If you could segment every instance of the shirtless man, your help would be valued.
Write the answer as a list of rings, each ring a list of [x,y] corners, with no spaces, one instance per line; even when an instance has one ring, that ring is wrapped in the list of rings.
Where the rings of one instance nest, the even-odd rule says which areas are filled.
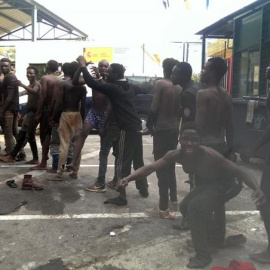
[[[202,144],[212,147],[216,150],[223,154],[231,154],[233,150],[233,110],[232,99],[229,93],[223,88],[219,86],[221,81],[227,70],[227,66],[225,60],[219,57],[215,57],[210,59],[209,59],[203,68],[201,74],[201,82],[205,84],[206,88],[199,91],[196,96],[196,115],[195,122],[201,127],[202,133]],[[226,137],[226,143],[224,142]]]
[[[265,263],[270,264],[270,152],[268,149],[268,154],[266,155],[264,168],[262,173],[260,186],[265,195],[266,202],[261,209],[261,215],[263,219],[267,235],[268,242],[268,246],[266,250],[260,253],[250,255],[250,258],[261,263]],[[256,142],[247,149],[241,153],[241,159],[247,161],[254,155],[257,150],[270,141],[270,123],[267,128],[263,134],[259,138]],[[266,91],[267,96],[266,107],[270,117],[270,64],[266,70],[266,77],[268,89]]]
[[[154,95],[151,107],[150,112],[154,120],[153,145],[153,152],[155,161],[161,158],[170,150],[176,149],[178,142],[180,118],[180,112],[182,88],[178,85],[173,85],[171,80],[172,70],[178,61],[172,58],[168,58],[163,61],[163,68],[164,78],[158,81],[157,82],[155,88],[155,95]],[[156,172],[158,180],[159,192],[160,199],[158,208],[148,209],[145,211],[150,215],[160,216],[162,218],[173,218],[169,211],[169,205],[172,210],[178,209],[176,180],[175,171],[175,164],[172,163]]]
[[[10,155],[0,157],[0,160],[7,162],[14,162],[17,155],[23,146],[26,138],[29,142],[33,157],[33,159],[25,163],[28,164],[39,164],[38,151],[36,142],[35,135],[37,124],[35,120],[35,114],[37,110],[37,104],[40,96],[41,90],[41,84],[37,80],[38,71],[34,66],[29,66],[26,71],[28,71],[26,75],[29,82],[28,86],[24,85],[20,80],[14,80],[13,83],[25,89],[26,90],[20,93],[28,95],[28,100],[26,106],[27,113],[24,117],[23,124],[22,122],[22,127],[18,135],[17,143],[14,148]]]
[[[195,256],[191,257],[187,267],[190,268],[202,268],[210,264],[212,260],[212,256],[210,250],[210,246],[208,242],[209,222],[212,213],[218,205],[223,204],[224,193],[223,182],[227,182],[229,179],[236,178],[240,179],[249,187],[254,190],[253,199],[257,207],[260,207],[264,200],[264,196],[255,179],[251,175],[229,160],[225,158],[216,151],[211,148],[201,145],[200,140],[200,130],[195,123],[187,123],[182,126],[180,140],[181,148],[170,151],[160,159],[151,164],[140,168],[121,180],[119,183],[119,189],[127,186],[129,182],[149,175],[153,172],[161,169],[172,163],[176,162],[182,165],[183,170],[187,173],[191,173],[195,174],[198,185],[184,198],[180,205],[180,211],[182,215],[187,215],[189,220],[192,240],[195,250]]]
[[[92,88],[92,105],[84,120],[83,126],[81,131],[78,136],[74,150],[72,162],[66,167],[68,167],[78,172],[80,164],[81,151],[84,145],[85,140],[94,127],[100,134],[102,131],[107,111],[109,107],[109,101],[107,97],[98,91]],[[93,72],[96,78],[100,80],[105,80],[107,71],[109,64],[107,60],[101,60],[98,64],[98,68],[93,68]],[[73,84],[76,85],[80,84],[85,84],[84,79],[79,76],[81,72],[80,67],[74,75],[73,80]],[[101,173],[103,174],[98,176],[98,180],[105,181],[105,174]],[[100,155],[100,159],[108,158]],[[100,172],[104,172],[104,168],[98,171]],[[100,165],[105,164],[101,160]],[[107,166],[107,161],[105,163]]]
[[[63,173],[63,165],[65,165],[67,159],[69,147],[72,141],[79,133],[82,127],[82,119],[84,119],[85,111],[86,90],[86,86],[74,86],[72,83],[72,79],[78,67],[79,66],[77,62],[72,62],[68,67],[68,72],[70,79],[61,81],[60,86],[57,92],[56,102],[52,116],[52,120],[58,114],[60,107],[62,112],[61,115],[60,122],[58,130],[60,140],[59,159],[57,173],[57,178],[49,179],[50,180],[62,181]],[[77,178],[77,171],[74,171],[69,175],[74,178]]]
[[[228,158],[233,154],[233,110],[232,99],[229,93],[223,88],[219,86],[221,81],[227,70],[227,65],[224,59],[217,57],[210,58],[203,68],[201,74],[201,82],[204,83],[206,88],[198,91],[196,97],[196,115],[195,122],[201,127],[201,144],[213,148],[221,154]],[[226,228],[225,213],[225,202],[237,195],[242,190],[242,182],[231,179],[225,183],[223,188],[226,193],[226,197],[224,200],[224,204],[215,210],[213,216],[215,229],[217,232],[214,241],[216,246],[223,246],[225,239]],[[196,178],[195,180],[195,186],[196,184]]]
[[[59,86],[59,82],[60,78],[54,74],[58,69],[58,62],[54,60],[48,60],[46,67],[47,74],[41,77],[41,85],[42,89],[40,98],[37,111],[35,118],[37,122],[40,122],[40,137],[42,148],[42,158],[40,164],[29,169],[32,170],[47,170],[47,164],[49,148],[50,144],[51,132],[51,127],[48,120],[51,112],[51,104],[54,92],[57,91],[57,87]]]

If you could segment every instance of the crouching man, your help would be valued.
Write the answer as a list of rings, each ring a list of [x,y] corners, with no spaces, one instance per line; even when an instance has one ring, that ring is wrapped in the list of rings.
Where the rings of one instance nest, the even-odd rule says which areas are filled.
[[[143,177],[149,175],[153,172],[173,162],[181,163],[183,170],[187,173],[191,173],[195,175],[196,179],[196,187],[184,198],[180,204],[180,211],[182,215],[188,217],[190,227],[192,242],[195,249],[195,256],[191,257],[187,267],[190,268],[202,268],[210,264],[212,260],[209,239],[216,236],[209,235],[209,224],[212,214],[218,205],[224,204],[225,199],[225,195],[224,183],[230,179],[235,178],[241,180],[254,191],[252,197],[257,207],[260,207],[264,200],[264,196],[256,181],[253,177],[238,166],[225,158],[214,149],[201,145],[200,138],[200,131],[198,127],[195,123],[185,123],[182,128],[180,138],[180,142],[181,148],[167,152],[162,158],[151,164],[142,167],[123,179],[119,183],[119,192],[122,188],[127,186],[129,182]]]

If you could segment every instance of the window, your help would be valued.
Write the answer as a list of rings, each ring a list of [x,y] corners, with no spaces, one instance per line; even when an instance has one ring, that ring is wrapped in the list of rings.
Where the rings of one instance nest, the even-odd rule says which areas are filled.
[[[259,82],[260,60],[260,55],[259,50],[253,50],[251,51],[245,51],[241,53],[239,53],[237,59],[238,57],[239,62],[236,74],[237,84],[237,95],[235,95],[239,97],[248,96],[258,96],[259,94]]]

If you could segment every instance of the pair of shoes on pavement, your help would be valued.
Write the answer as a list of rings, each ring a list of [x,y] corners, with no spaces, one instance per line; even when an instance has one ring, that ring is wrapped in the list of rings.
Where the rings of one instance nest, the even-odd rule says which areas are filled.
[[[170,213],[168,209],[164,211],[159,209],[159,207],[154,207],[156,208],[146,209],[145,212],[146,214],[153,217],[158,217],[160,218],[174,220],[175,218],[175,216]]]
[[[34,177],[31,176],[33,175],[28,174],[23,176],[25,177],[24,178],[22,182],[22,190],[41,190],[43,189],[43,185]]]
[[[100,184],[97,182],[96,182],[85,189],[87,190],[87,191],[99,193],[105,193],[106,191],[106,187],[104,182],[104,184]]]

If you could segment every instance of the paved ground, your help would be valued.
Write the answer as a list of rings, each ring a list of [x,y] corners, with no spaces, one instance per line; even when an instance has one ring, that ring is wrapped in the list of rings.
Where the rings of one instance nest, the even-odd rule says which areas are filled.
[[[43,171],[30,172],[29,167],[20,162],[13,164],[7,164],[1,163],[0,192],[0,270],[7,270],[46,270],[78,269],[119,270],[148,270],[185,269],[190,255],[194,254],[194,250],[186,246],[186,239],[190,238],[190,232],[179,232],[172,229],[172,221],[149,217],[144,213],[144,209],[156,206],[158,201],[158,190],[155,173],[148,177],[150,188],[150,195],[147,199],[141,198],[133,183],[129,185],[128,192],[128,205],[124,207],[118,207],[103,204],[104,200],[116,195],[115,191],[109,189],[103,194],[90,193],[85,190],[85,186],[94,182],[98,168],[99,137],[95,135],[90,135],[83,150],[83,157],[79,180],[72,180],[66,175],[64,181],[60,183],[54,183],[45,181],[51,175]],[[249,239],[245,245],[235,248],[219,250],[214,254],[214,259],[211,265],[204,269],[211,269],[213,265],[228,266],[231,260],[250,261],[247,254],[263,250],[266,246],[266,235],[259,215],[250,199],[251,191],[245,187],[240,195],[227,204],[227,235],[242,233]],[[45,187],[43,191],[21,191],[20,186],[23,174],[31,173],[44,182]],[[188,185],[183,182],[188,178],[183,172],[181,167],[177,165],[178,190],[179,202],[188,191]],[[153,162],[152,151],[152,138],[144,135],[144,151],[145,163]],[[250,171],[259,181],[263,164],[263,160],[253,160],[245,169]],[[107,179],[111,180],[113,173],[113,158],[110,154]],[[14,189],[9,188],[5,183],[8,179],[15,179],[19,187]],[[253,263],[258,270],[268,270],[270,266]],[[29,147],[27,145],[26,150],[29,160],[31,157]],[[19,207],[23,201],[27,201],[25,205]],[[3,135],[0,139],[3,147]],[[115,236],[110,236],[111,232],[115,232]]]

